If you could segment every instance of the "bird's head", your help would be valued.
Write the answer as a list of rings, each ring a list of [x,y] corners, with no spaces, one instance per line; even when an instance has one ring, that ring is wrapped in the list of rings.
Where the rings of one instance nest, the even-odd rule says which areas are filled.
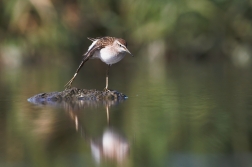
[[[119,52],[123,53],[127,53],[131,55],[132,56],[133,56],[129,50],[128,50],[127,46],[127,42],[123,39],[119,38],[120,39],[116,39],[114,42],[114,45],[116,45]]]

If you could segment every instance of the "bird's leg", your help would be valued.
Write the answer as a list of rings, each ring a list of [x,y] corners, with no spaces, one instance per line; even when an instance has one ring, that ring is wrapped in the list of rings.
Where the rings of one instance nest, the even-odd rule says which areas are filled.
[[[108,89],[108,79],[109,73],[109,69],[111,65],[108,65],[108,67],[106,73],[106,88],[105,86],[104,91],[107,91]]]
[[[71,81],[70,79],[66,85],[65,84],[66,89],[65,90],[69,89],[70,88],[71,88],[72,83],[77,75],[79,71],[87,60],[89,60],[89,55],[86,55],[86,57],[84,57],[79,66],[74,75],[71,79]]]

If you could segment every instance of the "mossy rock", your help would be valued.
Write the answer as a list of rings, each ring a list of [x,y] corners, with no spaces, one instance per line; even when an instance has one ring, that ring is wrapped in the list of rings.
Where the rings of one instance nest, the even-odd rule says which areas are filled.
[[[57,92],[41,93],[29,98],[28,101],[32,103],[38,104],[60,102],[65,101],[63,102],[83,101],[119,101],[124,100],[128,97],[127,96],[117,91],[113,90],[101,91],[94,89],[89,90],[87,89],[81,89],[73,87],[73,88],[68,89],[61,92]]]

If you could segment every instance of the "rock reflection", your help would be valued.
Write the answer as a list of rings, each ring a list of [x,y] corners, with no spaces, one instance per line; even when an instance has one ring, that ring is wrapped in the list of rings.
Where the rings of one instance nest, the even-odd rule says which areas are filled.
[[[128,157],[130,148],[129,143],[127,139],[123,134],[123,133],[118,130],[110,124],[110,108],[113,106],[123,102],[123,100],[103,100],[99,101],[85,100],[74,101],[68,102],[64,101],[58,102],[54,102],[32,103],[41,106],[51,106],[59,108],[63,108],[67,113],[75,126],[75,130],[77,131],[87,144],[89,144],[91,149],[91,153],[96,163],[100,164],[105,161],[111,161],[117,164],[123,164]],[[106,118],[107,122],[106,126],[101,134],[97,137],[92,136],[86,129],[88,127],[83,126],[81,118],[79,116],[80,112],[76,112],[88,108],[101,108],[99,107],[104,106],[104,108],[102,107],[102,110],[106,111]]]
[[[71,110],[81,110],[85,108],[96,107],[102,106],[107,106],[109,107],[123,102],[125,99],[107,100],[78,100],[66,101],[62,100],[58,101],[54,101],[50,100],[46,101],[40,101],[34,100],[30,98],[29,100],[28,98],[28,102],[32,103],[39,106],[49,106],[63,108],[68,111]]]

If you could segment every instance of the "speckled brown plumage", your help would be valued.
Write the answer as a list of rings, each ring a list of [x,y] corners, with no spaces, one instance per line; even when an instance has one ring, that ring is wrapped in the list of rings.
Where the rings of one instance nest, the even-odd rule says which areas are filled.
[[[71,85],[77,74],[84,64],[87,61],[91,58],[93,57],[95,58],[99,58],[109,66],[121,60],[124,56],[126,52],[130,54],[131,54],[127,48],[127,43],[124,39],[112,37],[110,37],[106,36],[108,37],[88,38],[89,40],[93,41],[93,42],[89,47],[87,51],[83,56],[83,58],[76,72],[73,77],[66,85],[66,86],[68,89]],[[108,83],[106,80],[106,90],[107,88]],[[96,55],[96,56],[93,55],[97,54]],[[108,78],[108,73],[107,76]],[[97,55],[98,53],[98,57]]]
[[[117,40],[122,44],[127,47],[127,43],[124,39],[120,38],[110,37],[106,36],[108,37],[104,37],[92,38],[88,37],[89,40],[93,41],[93,42],[97,40],[96,44],[95,44],[96,46],[89,50],[83,55],[86,56],[92,56],[93,53],[97,50],[99,50],[107,46],[108,45],[112,44],[115,40]]]

